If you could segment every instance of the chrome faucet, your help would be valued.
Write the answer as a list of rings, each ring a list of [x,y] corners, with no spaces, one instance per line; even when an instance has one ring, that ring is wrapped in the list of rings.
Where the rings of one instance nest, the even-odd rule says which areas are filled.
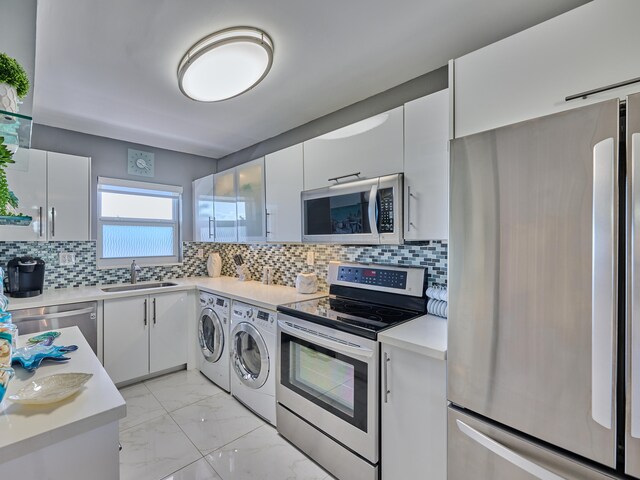
[[[138,277],[141,270],[141,266],[137,265],[135,259],[134,259],[131,264],[130,270],[131,272],[131,284],[133,284],[137,283]]]

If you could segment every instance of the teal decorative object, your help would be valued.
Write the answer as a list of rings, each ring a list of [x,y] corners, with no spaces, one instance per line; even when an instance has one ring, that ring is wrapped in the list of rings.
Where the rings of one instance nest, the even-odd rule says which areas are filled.
[[[7,368],[3,367],[4,368],[0,368],[0,401],[1,403],[8,387],[9,382],[13,377],[15,375],[15,371],[11,368]]]
[[[50,331],[42,334],[37,335],[28,339],[28,343],[33,345],[34,344],[39,344],[45,342],[49,342],[55,339],[61,335],[61,333],[57,331]]]
[[[12,356],[12,362],[20,364],[25,369],[30,372],[35,371],[40,365],[43,360],[62,361],[70,360],[64,356],[66,353],[74,351],[79,348],[75,345],[64,346],[44,345],[39,344],[18,348]]]

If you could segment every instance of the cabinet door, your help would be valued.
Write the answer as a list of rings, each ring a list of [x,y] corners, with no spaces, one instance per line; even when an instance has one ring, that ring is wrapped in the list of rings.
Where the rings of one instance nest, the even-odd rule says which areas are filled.
[[[336,183],[328,179],[360,173],[360,178],[369,178],[402,172],[403,164],[403,106],[397,108],[308,141],[304,142],[304,189],[308,190],[327,186]],[[358,179],[354,176],[341,180],[346,181]]]
[[[449,125],[449,91],[446,89],[405,104],[405,138],[404,181],[405,187],[404,210],[405,240],[448,240],[448,215],[449,153],[448,149]]]
[[[47,204],[50,221],[48,240],[89,240],[90,202],[90,158],[50,152],[47,152],[47,180],[48,200]]]
[[[214,211],[213,202],[214,202],[213,189],[214,184],[213,174],[193,181],[193,208],[194,222],[193,240],[201,242],[210,242],[214,241],[213,224]]]
[[[590,2],[500,41],[456,59],[454,63],[455,131],[456,138],[617,97],[623,99],[629,94],[640,90],[637,83],[566,102],[564,97],[640,77],[640,64],[637,60],[637,47],[640,43],[640,30],[637,25],[640,14],[640,3],[636,0],[615,0]]]
[[[257,242],[266,240],[266,231],[265,224],[266,220],[265,197],[264,157],[242,165],[236,168],[237,178],[237,208],[238,230],[238,241],[243,242]]]
[[[382,480],[410,479],[427,478],[431,480],[446,480],[447,418],[446,379],[446,363],[414,352],[383,344],[382,349],[383,372],[382,407]],[[385,396],[385,385],[388,392]]]
[[[301,242],[301,192],[303,188],[303,144],[298,144],[266,156],[265,159],[266,189],[267,241],[272,242]]]
[[[214,237],[216,242],[237,242],[237,235],[236,190],[236,184],[235,169],[231,169],[214,175]]]
[[[149,341],[149,359],[150,373],[158,372],[187,363],[187,334],[188,328],[187,307],[186,300],[187,292],[176,292],[152,296],[150,300],[150,313],[151,325]]]
[[[149,337],[148,333],[149,313],[148,296],[132,297],[108,300],[104,300],[104,333],[103,337],[104,347],[104,367],[114,383],[120,383],[149,374]]]
[[[14,192],[19,201],[18,212],[31,216],[33,220],[29,226],[0,226],[0,241],[44,241],[47,237],[47,207],[46,200],[47,194],[46,155],[45,151],[20,148],[14,156],[15,163],[7,166],[6,173],[9,189]]]

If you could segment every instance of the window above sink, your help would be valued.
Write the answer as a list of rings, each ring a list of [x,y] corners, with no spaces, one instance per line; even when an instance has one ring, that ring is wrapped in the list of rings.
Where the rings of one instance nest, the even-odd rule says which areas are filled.
[[[98,212],[97,251],[97,264],[99,268],[129,267],[134,258],[140,266],[175,264],[182,262],[181,227],[181,207],[182,187],[176,186],[99,177],[97,205]]]

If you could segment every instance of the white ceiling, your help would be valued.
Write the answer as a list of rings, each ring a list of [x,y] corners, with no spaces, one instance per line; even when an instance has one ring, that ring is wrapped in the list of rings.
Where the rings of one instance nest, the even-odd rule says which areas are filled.
[[[448,61],[586,2],[582,0],[126,0],[38,0],[38,9],[33,117],[37,123],[217,158],[254,144],[445,65]],[[273,67],[264,81],[246,94],[220,103],[201,104],[182,96],[176,82],[176,67],[187,49],[199,39],[222,28],[241,25],[254,26],[265,30],[273,39],[275,50]]]

